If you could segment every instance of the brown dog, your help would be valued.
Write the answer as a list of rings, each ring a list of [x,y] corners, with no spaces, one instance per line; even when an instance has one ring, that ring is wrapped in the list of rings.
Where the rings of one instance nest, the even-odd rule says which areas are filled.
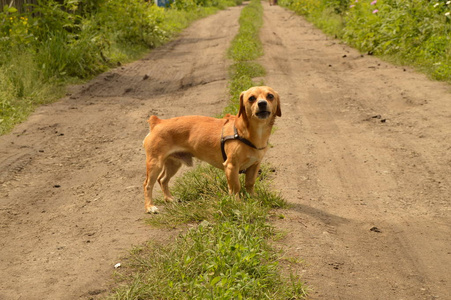
[[[176,173],[183,163],[192,167],[192,157],[195,157],[225,171],[228,183],[229,193],[237,196],[240,190],[239,172],[244,171],[246,175],[245,186],[248,193],[252,194],[261,161],[268,148],[268,141],[276,116],[281,116],[279,94],[269,87],[261,86],[252,88],[241,93],[239,113],[235,116],[228,115],[222,119],[200,116],[185,116],[162,120],[155,116],[151,116],[148,121],[151,130],[144,140],[143,144],[146,152],[146,165],[147,175],[144,184],[145,206],[146,212],[151,213],[157,212],[157,207],[152,204],[152,193],[155,182],[159,182],[166,201],[174,200],[168,188],[169,181]]]

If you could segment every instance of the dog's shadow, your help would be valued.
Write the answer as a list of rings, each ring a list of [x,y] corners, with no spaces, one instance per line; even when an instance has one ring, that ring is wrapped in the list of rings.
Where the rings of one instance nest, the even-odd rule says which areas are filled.
[[[329,213],[323,210],[299,203],[289,203],[289,209],[294,211],[308,216],[313,218],[328,226],[336,226],[348,224],[352,221],[351,220]]]

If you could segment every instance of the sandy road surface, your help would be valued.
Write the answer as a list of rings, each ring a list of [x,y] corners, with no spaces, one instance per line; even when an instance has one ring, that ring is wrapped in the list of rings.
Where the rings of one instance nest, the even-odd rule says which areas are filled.
[[[302,19],[279,7],[266,7],[261,37],[265,47],[265,56],[260,60],[269,72],[265,82],[281,92],[283,101],[283,118],[278,121],[279,130],[271,141],[277,146],[270,153],[269,159],[277,169],[276,185],[295,207],[284,212],[285,218],[276,222],[278,227],[289,232],[283,243],[287,245],[288,254],[305,260],[304,268],[300,272],[313,289],[312,299],[451,299],[451,101],[450,86],[430,81],[424,76],[361,54],[327,37]]]
[[[302,258],[306,263],[289,267],[300,273],[312,288],[311,299],[448,299],[451,288],[450,209],[451,137],[451,98],[448,85],[428,81],[424,76],[361,54],[327,37],[300,18],[277,6],[265,5],[264,25],[261,35],[266,55],[260,60],[269,73],[264,80],[281,94],[283,116],[276,123],[278,129],[271,141],[274,146],[266,158],[277,170],[274,184],[291,204],[292,208],[276,213],[285,217],[273,222],[287,234],[281,244],[289,257]],[[164,231],[145,226],[141,190],[144,172],[141,142],[147,131],[146,117],[152,113],[165,117],[188,114],[216,115],[226,106],[227,63],[225,51],[238,29],[239,7],[229,9],[195,23],[175,41],[153,52],[144,59],[104,74],[81,87],[76,87],[71,95],[57,103],[39,109],[31,118],[8,135],[0,137],[0,299],[88,299],[104,296],[110,282],[113,266],[128,249],[149,239],[168,241],[177,231]]]
[[[113,267],[129,249],[149,239],[163,241],[173,237],[173,232],[152,229],[144,224],[145,214],[142,189],[145,173],[145,156],[141,143],[148,131],[147,117],[151,114],[157,114],[163,118],[185,114],[215,115],[222,111],[228,100],[226,50],[238,30],[238,19],[242,7],[234,7],[196,22],[175,41],[154,51],[144,59],[104,74],[83,86],[75,88],[71,95],[57,103],[41,108],[26,122],[17,127],[11,134],[0,137],[0,299],[88,299],[102,296],[112,278]]]

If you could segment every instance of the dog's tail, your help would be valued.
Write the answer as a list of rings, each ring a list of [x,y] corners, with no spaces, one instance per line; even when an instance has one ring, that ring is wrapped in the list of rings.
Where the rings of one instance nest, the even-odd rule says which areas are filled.
[[[162,121],[162,120],[157,117],[158,116],[153,115],[146,121],[148,122],[150,127],[150,130],[151,132],[153,128]],[[143,146],[145,147],[145,143],[147,139],[150,134],[150,132],[149,132],[145,138],[144,138],[143,142]]]
[[[147,122],[148,122],[151,130],[158,124],[161,123],[162,120],[157,117],[158,116],[153,115],[151,116],[150,117]]]

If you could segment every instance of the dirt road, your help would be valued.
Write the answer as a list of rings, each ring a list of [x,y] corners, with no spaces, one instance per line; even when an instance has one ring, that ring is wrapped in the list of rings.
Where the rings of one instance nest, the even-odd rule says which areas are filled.
[[[326,37],[311,25],[279,7],[266,7],[261,38],[265,46],[265,56],[261,61],[268,71],[266,82],[281,92],[283,101],[283,117],[277,124],[279,129],[272,141],[276,146],[270,153],[269,159],[278,170],[275,185],[292,204],[294,208],[284,212],[285,219],[276,222],[278,227],[289,232],[284,243],[289,249],[287,254],[305,260],[305,265],[301,273],[313,289],[312,299],[451,299],[451,213],[450,208],[451,188],[451,86],[430,81],[424,76],[400,67],[396,67],[369,56],[364,56],[335,40]]]
[[[164,118],[185,114],[215,115],[222,111],[228,101],[226,49],[238,31],[238,19],[242,8],[234,7],[195,23],[176,40],[154,51],[144,59],[109,72],[80,87],[75,87],[69,96],[54,104],[40,108],[27,122],[17,127],[11,134],[0,137],[0,225],[0,299],[87,299],[104,296],[114,270],[114,266],[132,247],[148,240],[168,240],[176,233],[152,228],[144,224],[145,215],[142,187],[145,175],[145,156],[141,143],[148,132],[147,118],[154,113]]]
[[[301,18],[282,8],[264,3],[264,26],[261,33],[266,55],[259,60],[268,71],[265,82],[281,94],[283,115],[276,123],[278,129],[270,141],[274,145],[266,158],[277,170],[274,185],[292,205],[290,209],[278,212],[273,223],[287,234],[280,244],[290,257],[304,260],[302,265],[285,264],[303,276],[312,290],[311,299],[450,299],[451,281],[451,215],[450,211],[451,137],[451,101],[450,86],[430,81],[424,76],[359,53],[324,35]],[[149,114],[156,114],[164,118],[186,114],[217,115],[227,102],[227,61],[225,52],[237,31],[240,6],[196,22],[175,41],[150,53],[146,58],[103,74],[85,85],[73,88],[70,95],[58,102],[41,108],[26,122],[18,126],[11,134],[0,137],[0,299],[90,299],[105,296],[116,265],[131,247],[147,240],[169,241],[179,231],[156,229],[146,226],[141,187],[144,176],[144,156],[141,143],[148,130],[146,120]]]

